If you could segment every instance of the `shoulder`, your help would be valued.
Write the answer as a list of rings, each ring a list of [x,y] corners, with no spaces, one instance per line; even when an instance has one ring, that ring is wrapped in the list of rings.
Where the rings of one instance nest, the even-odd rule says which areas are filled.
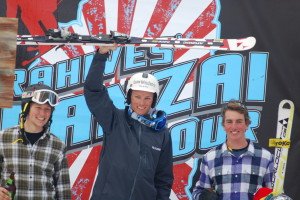
[[[221,145],[216,145],[218,146],[211,148],[206,154],[205,152],[204,159],[204,160],[208,161],[213,160],[218,157],[220,157],[220,156],[222,152],[222,148],[223,144],[219,144]]]
[[[64,142],[55,135],[53,133],[49,133],[50,139],[52,141],[53,145],[54,148],[59,149],[65,149],[66,146]]]
[[[268,150],[260,146],[258,143],[250,142],[250,145],[253,145],[254,151],[255,156],[257,157],[261,157],[265,158],[269,160],[273,158],[273,157],[272,153]]]
[[[13,127],[7,128],[0,131],[0,136],[2,139],[9,138],[13,138],[19,135],[19,126],[15,126]]]
[[[145,138],[147,138],[145,142],[146,142],[152,145],[152,143],[156,145],[157,146],[161,146],[162,149],[167,149],[172,148],[172,140],[171,135],[168,128],[164,128],[161,130],[157,131],[150,127],[143,125],[145,127],[144,132]]]
[[[163,135],[167,136],[170,136],[171,134],[170,133],[170,129],[167,127],[165,127],[161,130],[157,132],[161,132]]]
[[[22,137],[21,136],[19,132],[19,128],[18,126],[14,126],[14,127],[7,128],[0,131],[0,149],[5,149],[18,148],[21,146],[17,145],[13,145],[11,144],[19,143],[24,140],[20,138]]]
[[[155,133],[153,134],[160,134],[165,142],[171,142],[172,139],[171,134],[169,128],[165,127],[162,129],[163,130],[157,131],[154,130]]]
[[[17,131],[19,130],[19,126],[17,125],[12,127],[11,127],[1,130],[0,133],[5,133]]]

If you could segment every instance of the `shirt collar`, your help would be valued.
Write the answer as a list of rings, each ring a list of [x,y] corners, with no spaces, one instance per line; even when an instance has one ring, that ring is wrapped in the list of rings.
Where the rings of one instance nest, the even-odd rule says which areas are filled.
[[[253,142],[251,140],[247,139],[247,143],[248,141],[249,143],[247,150],[244,155],[254,156],[255,155],[255,151],[253,150],[255,150]],[[221,148],[221,156],[232,156],[232,154],[228,149],[226,142],[224,142]]]

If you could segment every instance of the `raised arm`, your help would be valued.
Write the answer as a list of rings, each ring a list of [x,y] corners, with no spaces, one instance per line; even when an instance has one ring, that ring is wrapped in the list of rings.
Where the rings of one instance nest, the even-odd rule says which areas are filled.
[[[93,116],[95,116],[98,123],[105,129],[105,126],[110,127],[110,123],[112,123],[113,112],[115,107],[109,96],[106,88],[103,84],[103,75],[105,67],[105,64],[109,55],[108,54],[109,51],[114,49],[116,47],[101,47],[95,55],[85,81],[84,86],[84,95],[87,105]]]

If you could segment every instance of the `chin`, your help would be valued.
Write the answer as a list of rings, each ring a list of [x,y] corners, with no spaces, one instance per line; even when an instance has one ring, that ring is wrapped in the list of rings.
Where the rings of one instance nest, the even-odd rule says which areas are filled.
[[[148,113],[149,109],[142,109],[144,110],[138,109],[133,109],[133,111],[139,115],[146,115]]]
[[[138,115],[145,115],[149,112],[137,112]]]

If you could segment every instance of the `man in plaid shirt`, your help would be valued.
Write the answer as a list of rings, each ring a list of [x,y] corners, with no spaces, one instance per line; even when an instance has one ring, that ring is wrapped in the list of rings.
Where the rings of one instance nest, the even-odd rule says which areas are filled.
[[[41,84],[35,84],[27,88],[22,95],[22,109],[19,126],[9,128],[0,132],[0,168],[1,176],[0,199],[10,199],[8,191],[5,188],[5,182],[13,173],[16,189],[14,199],[34,199],[45,200],[52,199],[67,200],[71,199],[70,181],[67,160],[65,154],[65,144],[54,135],[49,132],[52,114],[54,110],[54,106],[58,105],[58,95],[48,86]]]
[[[193,191],[193,200],[209,199],[212,200],[216,199],[221,200],[252,200],[255,192],[262,187],[267,187],[272,188],[271,183],[273,171],[273,156],[270,152],[245,138],[245,133],[250,123],[251,123],[247,108],[244,105],[237,101],[231,100],[222,110],[221,114],[223,118],[222,124],[227,136],[226,142],[212,149],[203,156],[200,168],[200,177]]]

